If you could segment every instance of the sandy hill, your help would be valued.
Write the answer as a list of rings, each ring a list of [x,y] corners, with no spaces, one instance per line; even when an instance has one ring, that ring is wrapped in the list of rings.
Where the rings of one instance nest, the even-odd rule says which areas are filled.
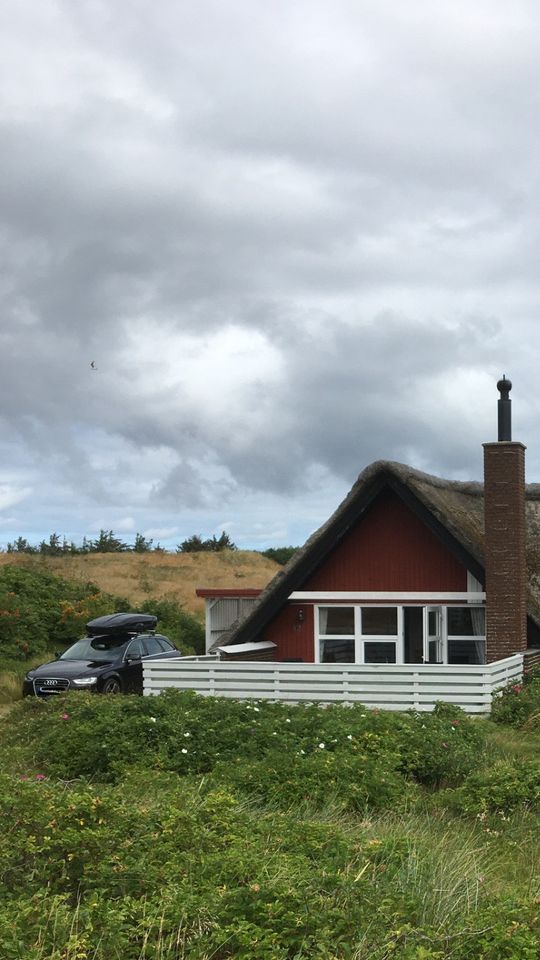
[[[209,553],[172,554],[153,552],[140,554],[128,553],[98,553],[51,558],[24,554],[0,554],[0,563],[19,563],[31,566],[41,566],[67,579],[95,582],[101,590],[127,598],[133,607],[147,598],[170,598],[179,601],[191,612],[203,616],[204,602],[195,595],[196,587],[264,587],[280,568],[276,563],[255,552],[238,550]]]

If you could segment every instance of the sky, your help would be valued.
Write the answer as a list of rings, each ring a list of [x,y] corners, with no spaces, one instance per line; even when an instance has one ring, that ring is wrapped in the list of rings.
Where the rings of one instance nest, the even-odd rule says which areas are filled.
[[[0,546],[22,535],[34,543],[54,532],[76,542],[109,529],[130,543],[138,532],[169,549],[196,532],[206,538],[225,530],[239,547],[256,549],[303,542],[334,510],[362,469],[376,459],[396,460],[450,479],[482,479],[482,442],[496,439],[496,383],[503,373],[513,381],[513,436],[527,445],[527,480],[540,482],[540,7],[535,0],[407,0],[154,0],[4,0],[0,11]]]

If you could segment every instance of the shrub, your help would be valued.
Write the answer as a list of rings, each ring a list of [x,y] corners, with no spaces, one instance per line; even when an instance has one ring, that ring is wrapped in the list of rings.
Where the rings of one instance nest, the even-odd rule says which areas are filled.
[[[454,810],[468,814],[479,815],[490,813],[508,814],[520,807],[529,807],[536,810],[540,809],[540,760],[529,761],[525,764],[521,761],[503,760],[469,775],[458,789],[449,798],[449,803]]]
[[[100,592],[98,587],[91,583],[82,584],[65,580],[41,569],[27,568],[16,565],[5,565],[0,570],[0,655],[13,657],[24,660],[43,652],[52,645],[65,646],[80,636],[88,619],[117,610],[127,601]]]
[[[431,714],[412,712],[408,736],[404,739],[401,752],[401,768],[421,784],[432,787],[451,786],[459,784],[468,773],[477,767],[484,747],[485,735],[481,726],[457,707],[449,704],[438,703]]]
[[[518,681],[512,680],[496,694],[492,702],[491,719],[497,723],[508,724],[518,727],[537,715],[540,721],[540,671],[536,670],[524,675],[523,679]]]
[[[150,599],[144,602],[140,608],[141,612],[153,614],[158,617],[159,630],[168,636],[186,654],[194,653],[205,654],[205,630],[200,621],[183,608],[181,604],[174,600],[166,599]]]

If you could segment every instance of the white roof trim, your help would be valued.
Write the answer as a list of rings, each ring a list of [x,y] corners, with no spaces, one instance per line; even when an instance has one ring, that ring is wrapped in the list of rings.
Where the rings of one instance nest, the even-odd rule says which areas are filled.
[[[222,646],[218,646],[217,649],[224,652],[229,653],[251,652],[261,650],[276,648],[277,644],[270,641],[263,641],[259,642],[249,642],[238,644],[234,644]]]
[[[336,600],[351,601],[358,600],[387,602],[412,601],[453,601],[480,602],[486,599],[485,592],[414,592],[382,591],[294,591],[289,596],[290,601],[310,601],[317,602],[323,600]]]

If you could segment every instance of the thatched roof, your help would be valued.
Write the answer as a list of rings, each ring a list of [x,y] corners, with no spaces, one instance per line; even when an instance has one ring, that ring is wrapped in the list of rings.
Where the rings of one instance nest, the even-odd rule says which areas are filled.
[[[483,483],[450,481],[418,471],[406,465],[389,461],[377,461],[363,471],[346,497],[329,519],[315,532],[267,586],[245,620],[234,626],[226,640],[229,645],[257,639],[294,590],[301,589],[302,584],[370,506],[377,495],[385,488],[393,489],[427,525],[446,543],[449,548],[480,581],[484,582],[484,546]],[[529,618],[540,628],[540,483],[526,486],[527,548]]]

